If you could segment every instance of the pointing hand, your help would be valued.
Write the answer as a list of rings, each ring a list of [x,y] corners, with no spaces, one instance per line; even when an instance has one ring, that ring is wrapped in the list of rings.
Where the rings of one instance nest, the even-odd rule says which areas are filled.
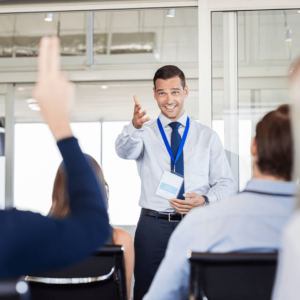
[[[138,129],[142,128],[144,123],[149,121],[151,119],[149,118],[143,118],[146,114],[146,110],[140,113],[141,107],[141,105],[139,101],[137,96],[134,96],[134,100],[135,104],[134,109],[134,113],[132,122],[134,127],[137,129]]]

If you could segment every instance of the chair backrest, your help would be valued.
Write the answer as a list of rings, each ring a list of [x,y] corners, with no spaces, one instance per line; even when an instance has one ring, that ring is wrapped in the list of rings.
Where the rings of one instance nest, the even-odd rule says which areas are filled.
[[[110,299],[127,300],[126,283],[123,251],[125,249],[121,246],[114,245],[110,246],[106,246],[102,248],[92,256],[77,264],[70,267],[59,270],[48,272],[42,272],[35,274],[31,274],[24,278],[29,285],[32,300],[54,300],[63,300],[67,299],[78,300]]]
[[[0,300],[30,300],[29,289],[28,284],[21,280],[18,279],[14,280],[10,280],[0,281]]]
[[[190,252],[189,257],[191,266],[190,289],[190,299],[196,300],[200,299],[205,300],[270,300],[275,277],[277,261],[277,253],[200,253]]]

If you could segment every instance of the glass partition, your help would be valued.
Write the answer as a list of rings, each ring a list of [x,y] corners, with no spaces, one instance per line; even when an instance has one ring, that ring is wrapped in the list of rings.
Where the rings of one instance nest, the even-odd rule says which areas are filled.
[[[151,119],[156,119],[159,112],[152,90],[153,86],[152,79],[156,70],[167,63],[179,66],[185,73],[190,92],[189,97],[186,101],[186,110],[190,117],[197,120],[199,116],[198,69],[198,8],[177,8],[172,16],[167,17],[167,9],[100,11],[91,13],[79,12],[54,13],[49,15],[41,13],[0,15],[0,21],[3,25],[0,29],[0,72],[21,75],[25,78],[31,78],[37,68],[37,49],[40,38],[45,35],[59,35],[61,42],[61,60],[63,68],[71,79],[81,77],[76,83],[76,97],[71,115],[72,128],[84,151],[92,156],[101,164],[107,181],[110,187],[109,214],[113,225],[136,225],[140,211],[138,204],[140,192],[140,181],[135,162],[123,160],[117,157],[114,148],[114,143],[123,126],[129,123],[133,114],[133,95],[138,95],[142,105]],[[15,204],[17,208],[33,210],[45,214],[49,211],[54,178],[61,159],[50,133],[39,114],[39,107],[31,95],[35,84],[29,80],[25,83],[16,83],[15,90]],[[121,80],[119,74],[125,74]]]
[[[167,17],[168,9],[134,10],[85,12],[43,13],[19,14],[0,15],[0,71],[21,71],[36,70],[37,64],[38,45],[41,37],[45,35],[56,35],[60,37],[62,61],[63,68],[67,70],[82,70],[101,67],[103,65],[126,65],[121,68],[131,69],[130,63],[141,69],[145,67],[138,64],[185,63],[190,67],[197,68],[198,54],[198,34],[197,8],[177,8],[172,16]]]
[[[224,55],[223,42],[221,42],[226,34],[224,23],[226,13],[213,13],[212,17],[213,61],[213,92],[212,101],[213,129],[217,131],[224,142],[225,150],[230,151],[226,146],[226,141],[229,137],[226,133],[225,128],[233,118],[238,117],[238,133],[235,137],[238,147],[237,152],[239,164],[238,169],[239,190],[243,190],[246,183],[252,176],[252,161],[250,151],[251,140],[255,133],[255,127],[258,121],[269,111],[275,109],[280,105],[290,101],[288,86],[288,78],[290,74],[292,61],[300,55],[300,15],[298,10],[268,10],[264,11],[237,11],[237,46],[238,68],[238,101],[236,109],[226,107],[223,94],[224,84],[224,71],[222,63],[222,50]]]

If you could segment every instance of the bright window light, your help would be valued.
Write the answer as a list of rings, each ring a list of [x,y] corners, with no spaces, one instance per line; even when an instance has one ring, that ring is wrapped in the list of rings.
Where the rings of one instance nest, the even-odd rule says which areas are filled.
[[[15,205],[18,209],[25,210],[29,210],[47,215],[51,206],[52,200],[52,190],[55,177],[58,167],[62,159],[53,137],[47,125],[42,123],[17,123],[15,126],[15,183],[14,194]],[[78,138],[81,147],[84,152],[93,156],[98,163],[100,162],[101,134],[101,126],[100,122],[83,122],[81,123],[72,123],[71,126],[74,136]]]
[[[115,141],[118,135],[122,132],[123,126],[129,124],[129,122],[103,122],[103,166],[105,179],[109,186],[110,195],[109,202],[109,207],[110,223],[113,225],[136,225],[140,214],[139,199],[140,195],[141,183],[138,173],[136,162],[132,160],[125,160],[118,157],[115,151]]]

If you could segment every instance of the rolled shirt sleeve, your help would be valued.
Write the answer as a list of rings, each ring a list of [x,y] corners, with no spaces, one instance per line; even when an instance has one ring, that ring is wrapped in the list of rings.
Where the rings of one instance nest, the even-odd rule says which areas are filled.
[[[135,160],[139,158],[143,151],[144,143],[142,137],[142,133],[143,135],[144,128],[138,129],[136,129],[133,125],[131,121],[129,124],[124,126],[122,133],[117,137],[115,144],[115,148],[117,155],[121,158],[131,160]]]

